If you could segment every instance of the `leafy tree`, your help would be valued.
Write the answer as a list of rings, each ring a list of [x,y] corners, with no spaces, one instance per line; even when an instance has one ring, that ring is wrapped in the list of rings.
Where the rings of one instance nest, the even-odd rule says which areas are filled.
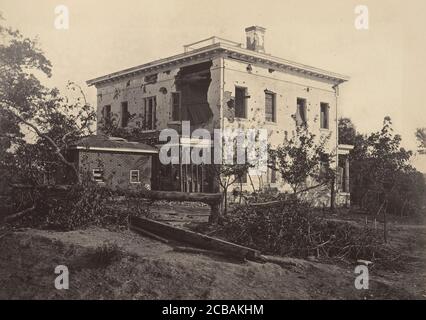
[[[83,91],[75,83],[69,83],[69,88],[78,93],[79,97],[72,103],[60,95],[57,88],[50,89],[44,86],[36,75],[50,77],[52,66],[50,62],[39,48],[37,42],[22,35],[19,31],[0,25],[0,35],[2,39],[0,46],[0,120],[1,154],[0,159],[3,172],[11,172],[11,166],[20,173],[23,178],[28,178],[27,182],[35,183],[38,179],[33,179],[37,173],[42,168],[46,169],[52,163],[65,168],[72,172],[75,180],[80,181],[77,169],[72,162],[68,160],[66,152],[69,144],[83,135],[90,134],[93,122],[96,118],[96,114],[86,100]],[[35,144],[29,144],[29,140],[35,140]]]
[[[426,128],[418,128],[415,133],[415,135],[417,139],[420,144],[419,146],[420,148],[420,152],[422,153],[426,153]]]
[[[417,212],[424,196],[424,181],[419,173],[409,163],[412,152],[401,147],[401,136],[393,132],[392,123],[390,117],[384,117],[382,130],[366,135],[352,132],[353,124],[347,126],[350,120],[339,126],[339,136],[350,137],[347,141],[355,146],[350,156],[351,178],[351,203],[357,204],[373,213],[382,212],[389,212],[401,215],[405,212]]]
[[[158,135],[155,133],[147,134],[147,129],[143,124],[139,126],[127,127],[122,127],[120,124],[120,116],[115,113],[111,113],[109,118],[107,120],[102,116],[97,124],[98,124],[99,132],[107,136],[114,137],[119,137],[125,139],[129,141],[135,141],[148,144],[148,145],[155,146],[158,144]],[[129,113],[128,116],[129,122],[137,116],[134,112],[133,114]]]
[[[340,118],[338,122],[338,130],[339,144],[343,144],[354,145],[356,138],[357,135],[355,126],[351,120],[352,119],[346,118]]]
[[[320,182],[321,185],[328,181],[332,174],[330,164],[333,156],[325,151],[325,146],[328,136],[321,136],[317,142],[316,135],[309,131],[306,126],[298,126],[294,135],[290,138],[286,135],[284,143],[274,150],[269,147],[269,168],[279,172],[283,180],[289,184],[295,194],[305,185],[308,178],[312,178]]]
[[[232,155],[227,155],[223,154],[222,164],[212,164],[207,166],[212,176],[215,180],[219,186],[222,192],[223,196],[223,212],[226,216],[228,208],[228,196],[229,188],[236,183],[241,181],[243,178],[243,176],[247,176],[249,169],[253,167],[253,164],[249,163],[248,159],[242,164],[238,163],[237,155],[237,149],[238,145],[236,139],[235,139],[227,143],[232,143],[233,152],[232,157],[232,163],[226,163],[225,158]],[[222,136],[223,144],[224,146],[226,142],[226,138]]]

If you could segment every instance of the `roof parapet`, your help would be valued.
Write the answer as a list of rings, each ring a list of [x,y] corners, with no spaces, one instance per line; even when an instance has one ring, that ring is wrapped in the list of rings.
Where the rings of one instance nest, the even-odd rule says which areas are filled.
[[[242,43],[240,43],[222,38],[216,36],[212,36],[212,37],[182,46],[184,47],[184,53],[185,53],[208,46],[213,45],[219,43],[225,43],[231,45],[231,46],[242,47]]]
[[[231,56],[236,56],[246,57],[253,60],[253,62],[260,62],[272,66],[324,79],[328,79],[338,84],[349,80],[348,76],[313,67],[292,61],[280,58],[267,54],[243,48],[241,44],[236,42],[227,40],[217,37],[211,37],[206,39],[190,44],[184,46],[186,52],[166,58],[137,66],[92,79],[85,82],[90,86],[109,81],[113,81],[122,78],[142,73],[146,74],[158,72],[162,69],[169,68],[186,63],[190,60],[202,57],[210,57],[214,54],[221,53],[225,53]],[[196,46],[204,43],[208,45],[198,48]]]

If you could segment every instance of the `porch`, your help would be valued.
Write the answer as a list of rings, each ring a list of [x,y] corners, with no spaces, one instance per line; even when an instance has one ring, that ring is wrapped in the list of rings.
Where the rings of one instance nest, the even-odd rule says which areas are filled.
[[[153,161],[153,171],[152,175],[153,179],[152,184],[153,190],[172,191],[191,193],[211,193],[218,192],[219,188],[216,182],[215,175],[212,164],[197,164],[190,158],[193,152],[198,154],[207,153],[209,158],[212,153],[212,140],[180,137],[178,145],[175,146],[179,148],[179,160],[177,164],[162,164],[158,156]],[[161,148],[161,144],[157,147]]]
[[[348,207],[350,206],[350,166],[349,155],[350,151],[354,148],[352,145],[340,144],[338,145],[337,160],[337,190],[336,205]]]

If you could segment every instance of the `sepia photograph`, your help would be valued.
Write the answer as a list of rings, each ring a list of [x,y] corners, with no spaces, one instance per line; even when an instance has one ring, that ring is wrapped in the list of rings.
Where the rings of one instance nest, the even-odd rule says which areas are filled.
[[[422,93],[426,88],[426,2],[422,0],[403,1],[343,0],[276,0],[254,1],[232,0],[134,0],[112,1],[88,0],[0,0],[0,300],[136,300],[155,303],[153,319],[253,316],[271,315],[274,300],[426,300],[426,104]]]

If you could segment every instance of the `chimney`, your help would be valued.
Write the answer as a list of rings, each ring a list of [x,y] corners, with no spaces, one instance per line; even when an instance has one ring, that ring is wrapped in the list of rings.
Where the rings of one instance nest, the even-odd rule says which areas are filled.
[[[264,42],[264,38],[266,29],[262,27],[258,26],[250,26],[252,27],[248,27],[245,29],[246,35],[246,48],[257,52],[265,53]]]

